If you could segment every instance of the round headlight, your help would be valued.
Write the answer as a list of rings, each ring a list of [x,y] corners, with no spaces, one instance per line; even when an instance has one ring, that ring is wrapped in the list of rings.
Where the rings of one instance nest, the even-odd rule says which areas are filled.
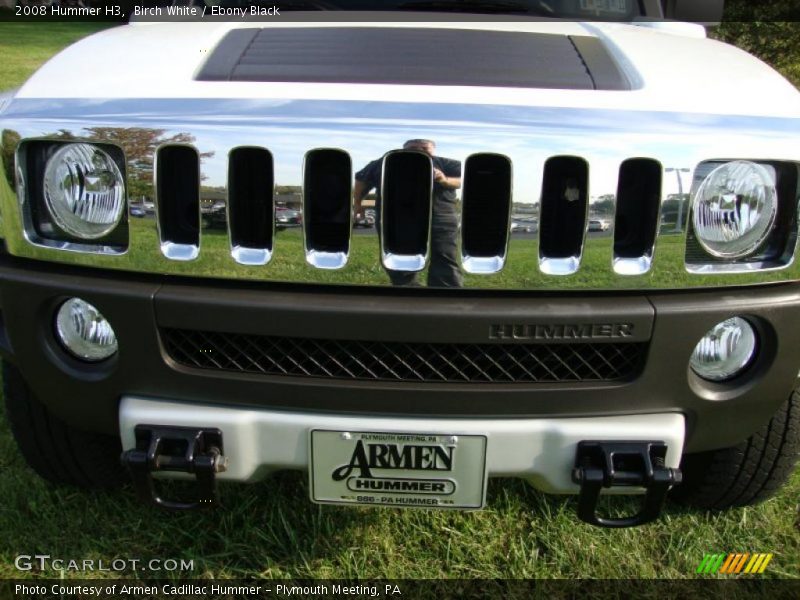
[[[125,205],[125,195],[123,177],[115,161],[104,150],[89,144],[74,143],[64,145],[56,151],[47,163],[44,176],[44,196],[47,207],[55,223],[69,235],[88,240],[101,238],[113,231],[122,218]]]
[[[763,166],[747,161],[734,161],[722,165],[713,170],[701,184],[693,200],[693,227],[699,243],[711,256],[733,259],[742,257],[755,251],[767,237],[774,223],[777,209],[777,194],[773,179]]]
[[[756,346],[756,334],[751,325],[745,320],[737,316],[717,324],[701,339],[695,348],[690,360],[690,366],[699,376],[707,380],[717,382],[729,379],[740,373],[751,364],[755,354]]]
[[[61,305],[56,316],[56,333],[59,340],[66,349],[77,358],[90,362],[97,362],[107,359],[117,352],[118,346],[115,333],[110,324],[94,306],[79,298],[71,298]]]

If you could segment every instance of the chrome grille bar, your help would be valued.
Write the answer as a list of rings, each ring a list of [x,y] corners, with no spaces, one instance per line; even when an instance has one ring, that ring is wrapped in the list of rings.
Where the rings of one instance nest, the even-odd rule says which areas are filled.
[[[462,200],[462,248],[461,259],[464,270],[468,273],[479,274],[488,274],[500,272],[506,263],[512,202],[512,165],[510,159],[504,155],[483,153],[470,155],[465,162],[464,169]]]
[[[228,167],[228,200],[225,208],[232,256],[237,263],[244,265],[255,266],[267,264],[270,260],[273,252],[275,215],[273,191],[274,185],[273,155],[266,149],[257,147],[238,147],[230,151]],[[212,211],[219,210],[216,204],[211,207]],[[213,214],[209,214],[208,219],[218,218]]]
[[[389,270],[415,272],[423,270],[429,260],[433,195],[433,168],[431,158],[421,152],[400,150],[387,153],[383,160],[381,188],[381,214],[379,219],[381,231],[381,255],[383,266]]]
[[[199,157],[195,149],[187,145],[167,145],[158,149],[154,175],[156,192],[155,199],[161,251],[170,260],[184,261],[192,260],[198,257],[200,246],[200,203],[199,196],[200,184]]]
[[[651,268],[659,219],[660,200],[662,192],[662,176],[663,168],[658,161],[643,158],[626,160],[620,167],[616,201],[617,201],[614,231],[614,249],[613,270],[620,275],[640,275],[648,272]]]
[[[556,156],[548,159],[545,164],[541,200],[541,221],[539,243],[539,265],[542,272],[552,275],[570,275],[578,271],[582,258],[589,202],[589,165],[585,159],[573,156]]]
[[[349,153],[336,149],[316,149],[308,152],[305,156],[303,167],[303,227],[306,262],[319,269],[341,269],[347,262],[350,251],[350,239],[352,228],[352,166]]]

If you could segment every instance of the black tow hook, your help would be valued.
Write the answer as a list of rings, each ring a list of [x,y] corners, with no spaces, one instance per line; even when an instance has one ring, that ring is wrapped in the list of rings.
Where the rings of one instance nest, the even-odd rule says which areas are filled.
[[[214,505],[217,501],[216,486],[216,474],[226,470],[227,460],[223,453],[222,433],[219,429],[149,425],[136,425],[135,430],[136,448],[122,452],[121,461],[131,474],[137,494],[141,500],[167,509],[186,510]],[[152,474],[159,471],[182,472],[195,475],[194,497],[187,499],[165,499],[158,494]]]
[[[681,470],[664,466],[667,449],[666,443],[659,441],[583,441],[578,444],[575,465],[572,474],[572,481],[580,485],[578,505],[578,517],[589,524],[610,528],[632,527],[653,521],[659,516],[670,488],[682,481]],[[646,491],[640,512],[627,517],[613,518],[597,516],[597,504],[602,489],[613,487],[644,487]]]

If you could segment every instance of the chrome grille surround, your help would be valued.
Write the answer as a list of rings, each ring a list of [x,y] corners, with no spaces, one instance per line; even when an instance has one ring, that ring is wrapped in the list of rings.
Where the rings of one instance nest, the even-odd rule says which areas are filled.
[[[4,162],[13,162],[19,140],[86,141],[118,145],[125,152],[131,177],[132,132],[145,132],[161,144],[188,143],[201,154],[201,201],[209,188],[225,195],[228,152],[238,146],[263,147],[274,155],[276,185],[301,185],[303,155],[311,149],[335,147],[349,152],[354,170],[402,145],[406,139],[424,137],[436,140],[440,155],[464,161],[474,153],[495,153],[508,156],[513,166],[513,201],[518,209],[540,201],[543,162],[554,155],[583,157],[589,164],[589,193],[592,198],[615,193],[620,164],[632,157],[652,158],[671,170],[689,168],[683,179],[684,192],[694,187],[693,172],[702,161],[725,159],[799,162],[800,119],[484,105],[389,103],[352,101],[188,100],[52,100],[14,99],[1,116]],[[130,243],[125,253],[44,239],[34,233],[25,196],[24,171],[20,164],[6,165],[0,183],[0,204],[6,248],[13,255],[64,263],[141,272],[308,284],[391,286],[381,263],[381,249],[375,233],[355,235],[346,265],[333,272],[307,263],[301,231],[284,231],[277,235],[269,262],[232,257],[229,238],[222,232],[200,231],[200,246],[176,253],[162,246],[155,219],[131,219]],[[586,237],[581,256],[567,258],[539,257],[538,238],[511,236],[507,255],[492,263],[500,270],[467,268],[465,278],[465,289],[522,290],[604,290],[677,289],[745,285],[800,279],[794,244],[779,260],[767,263],[685,265],[688,207],[679,231],[668,219],[664,204],[676,175],[663,175],[660,229],[652,252],[630,265],[613,257],[612,237]],[[796,244],[797,222],[793,222],[793,240]]]

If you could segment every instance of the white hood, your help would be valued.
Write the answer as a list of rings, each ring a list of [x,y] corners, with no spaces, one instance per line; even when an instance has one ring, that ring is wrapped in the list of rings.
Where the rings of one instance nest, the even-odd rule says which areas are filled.
[[[726,44],[694,36],[677,35],[652,28],[623,24],[556,22],[368,23],[246,22],[160,23],[129,25],[100,32],[69,47],[45,64],[16,94],[21,98],[234,98],[325,99],[550,106],[699,113],[800,117],[800,94],[791,84],[757,58]],[[447,87],[420,85],[224,82],[195,81],[195,75],[216,45],[229,30],[244,27],[413,27],[473,29],[597,36],[601,39],[633,85],[633,91],[600,91],[473,87]]]

